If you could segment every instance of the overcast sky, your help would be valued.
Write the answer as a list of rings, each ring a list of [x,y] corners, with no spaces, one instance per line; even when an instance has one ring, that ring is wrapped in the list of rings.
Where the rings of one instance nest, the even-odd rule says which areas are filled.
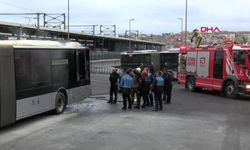
[[[132,23],[132,30],[138,30],[142,33],[151,34],[158,34],[174,32],[175,33],[180,32],[181,28],[181,21],[176,18],[183,18],[183,28],[185,31],[185,8],[186,0],[70,0],[70,25],[94,25],[117,25],[117,33],[124,33],[129,27],[129,19],[135,19]],[[200,29],[200,27],[217,27],[221,30],[238,31],[248,31],[250,26],[250,0],[239,0],[235,1],[225,0],[205,0],[188,0],[188,30],[190,31],[195,28]],[[35,12],[50,13],[67,13],[68,0],[4,0],[0,0],[0,13],[31,13]],[[23,23],[27,24],[29,21],[26,17],[36,17],[34,16],[0,16],[0,20],[3,21]],[[72,30],[82,30],[79,28],[72,28]],[[35,22],[34,18],[32,21]]]

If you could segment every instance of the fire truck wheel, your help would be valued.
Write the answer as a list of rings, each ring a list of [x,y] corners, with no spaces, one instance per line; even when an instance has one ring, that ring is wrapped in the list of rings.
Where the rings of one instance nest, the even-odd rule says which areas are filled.
[[[237,96],[235,83],[232,81],[228,81],[226,84],[225,89],[224,89],[226,97],[232,99],[236,98],[236,96]]]
[[[195,79],[193,77],[189,77],[187,80],[187,89],[190,91],[194,92],[195,90]]]

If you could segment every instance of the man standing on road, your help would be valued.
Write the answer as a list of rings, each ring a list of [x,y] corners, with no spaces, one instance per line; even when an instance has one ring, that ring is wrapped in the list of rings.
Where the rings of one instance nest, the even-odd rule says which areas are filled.
[[[134,70],[133,75],[133,88],[131,94],[131,101],[133,105],[134,102],[135,94],[138,101],[138,86],[140,78],[141,70],[140,68],[136,68],[138,69]]]
[[[149,73],[147,74],[148,76],[149,82],[148,86],[147,97],[148,98],[150,103],[149,106],[150,107],[154,106],[153,105],[153,94],[152,93],[150,94],[149,92],[153,83],[154,79],[153,75],[151,74],[153,73],[148,72],[148,69],[145,70]]]
[[[113,68],[109,78],[110,82],[110,100],[106,103],[113,103],[111,102],[116,103],[117,101],[117,94],[118,90],[117,92],[118,88],[118,80],[120,75],[117,73],[117,69],[115,68]],[[113,99],[113,92],[115,96],[114,102]]]
[[[165,103],[166,104],[170,104],[171,102],[172,85],[172,74],[171,76],[170,71],[169,73],[165,67],[163,70],[164,86],[164,98],[165,100],[167,95],[167,99]]]
[[[155,109],[154,111],[162,110],[163,109],[162,104],[162,100],[161,98],[163,92],[164,92],[163,88],[164,90],[164,80],[161,76],[162,74],[159,70],[156,74],[156,78],[154,79],[153,84],[149,93],[152,94],[150,93],[154,92],[155,100]],[[158,104],[160,104],[160,109],[158,105]]]
[[[132,106],[130,96],[131,89],[133,88],[133,84],[132,77],[128,74],[130,74],[130,70],[127,70],[125,75],[123,75],[119,84],[119,86],[121,89],[121,91],[123,99],[123,108],[121,109],[126,110],[127,108],[127,100],[129,105],[128,109],[129,108],[130,109],[132,109]]]
[[[143,98],[144,104],[143,102],[142,108],[145,108],[146,105],[149,105],[147,94],[149,93],[147,93],[148,91],[149,81],[146,70],[145,69],[142,73],[142,79],[141,77],[140,82],[138,86],[138,93],[137,106],[133,107],[136,108],[140,109],[140,102],[142,96]]]

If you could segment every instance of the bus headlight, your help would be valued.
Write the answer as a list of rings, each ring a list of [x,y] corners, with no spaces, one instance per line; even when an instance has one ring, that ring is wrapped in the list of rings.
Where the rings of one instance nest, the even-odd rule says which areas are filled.
[[[250,85],[246,85],[246,88],[249,89],[250,89]]]

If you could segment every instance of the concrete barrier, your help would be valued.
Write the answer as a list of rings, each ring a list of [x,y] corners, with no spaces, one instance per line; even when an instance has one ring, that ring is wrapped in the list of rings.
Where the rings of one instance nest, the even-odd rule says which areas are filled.
[[[119,67],[120,65],[120,59],[105,59],[101,60],[91,60],[91,66],[104,67],[108,67],[112,66],[115,67]]]
[[[90,73],[103,74],[111,74],[112,72],[113,67],[105,67],[91,66],[90,71],[92,72]],[[121,69],[118,68],[117,71],[117,73],[121,74],[119,73],[121,73]]]

